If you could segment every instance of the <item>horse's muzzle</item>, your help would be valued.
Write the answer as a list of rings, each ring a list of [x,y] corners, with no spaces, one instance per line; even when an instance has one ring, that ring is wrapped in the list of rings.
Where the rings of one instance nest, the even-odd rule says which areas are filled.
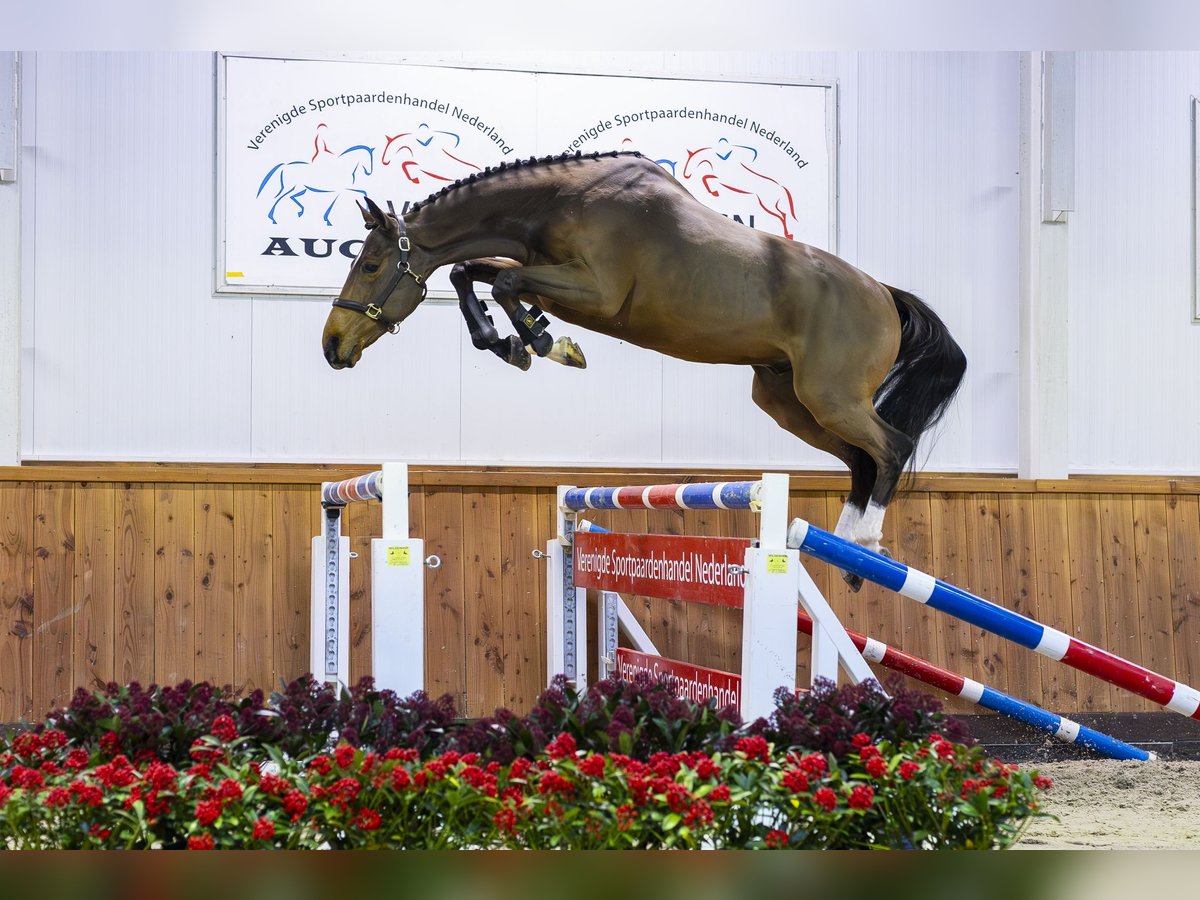
[[[340,369],[353,367],[357,359],[358,354],[352,353],[347,357],[343,357],[339,355],[339,339],[336,335],[330,337],[326,340],[323,348],[325,357],[329,365],[335,369]]]

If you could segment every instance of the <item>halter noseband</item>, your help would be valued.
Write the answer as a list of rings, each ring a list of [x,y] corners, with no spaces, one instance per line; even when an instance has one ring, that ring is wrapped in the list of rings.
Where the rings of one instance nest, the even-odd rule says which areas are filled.
[[[379,297],[379,304],[369,302],[365,303],[338,297],[331,303],[335,307],[340,307],[361,313],[386,328],[390,333],[395,334],[399,330],[400,322],[390,322],[383,318],[383,312],[389,297],[404,276],[409,276],[421,287],[421,302],[425,299],[427,292],[427,285],[424,279],[410,268],[409,260],[411,249],[411,243],[406,233],[403,218],[396,215],[399,233],[397,244],[401,255],[397,264]]]

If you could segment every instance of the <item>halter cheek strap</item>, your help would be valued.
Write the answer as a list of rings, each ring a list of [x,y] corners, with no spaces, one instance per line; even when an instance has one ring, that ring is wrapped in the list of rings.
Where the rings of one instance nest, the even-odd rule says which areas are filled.
[[[409,275],[421,288],[421,301],[425,299],[427,292],[427,285],[424,279],[411,268],[409,261],[411,253],[411,243],[406,233],[403,218],[397,216],[399,235],[397,240],[400,256],[396,266],[378,297],[378,304],[372,302],[364,303],[339,297],[333,301],[332,306],[349,309],[363,314],[378,323],[394,334],[399,330],[400,323],[389,321],[382,316],[388,299],[402,278]]]

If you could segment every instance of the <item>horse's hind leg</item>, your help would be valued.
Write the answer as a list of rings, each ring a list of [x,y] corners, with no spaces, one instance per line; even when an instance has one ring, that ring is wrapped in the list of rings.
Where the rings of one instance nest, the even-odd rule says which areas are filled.
[[[854,374],[835,371],[824,371],[818,384],[798,375],[794,380],[796,395],[809,410],[820,425],[847,443],[863,451],[875,464],[874,481],[862,515],[854,525],[852,540],[876,552],[881,551],[882,525],[885,511],[894,494],[905,465],[913,452],[914,443],[911,438],[882,420],[873,408],[872,391],[866,390],[856,393],[851,386],[864,381],[860,373]]]
[[[867,506],[876,478],[876,466],[870,456],[859,448],[849,444],[836,434],[824,428],[797,398],[793,385],[794,378],[790,368],[779,371],[756,365],[752,389],[752,400],[783,428],[812,446],[830,453],[842,461],[850,471],[851,487],[835,529],[835,534],[847,540],[854,540],[855,530]],[[844,572],[843,577],[856,592],[862,586],[862,577]]]

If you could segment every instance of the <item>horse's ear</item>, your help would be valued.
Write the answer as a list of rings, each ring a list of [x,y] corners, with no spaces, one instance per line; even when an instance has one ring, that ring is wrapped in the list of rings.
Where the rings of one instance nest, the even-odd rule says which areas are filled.
[[[368,197],[364,197],[367,207],[367,211],[364,211],[364,219],[368,226],[378,226],[387,229],[391,228],[387,215],[383,212],[377,204]]]
[[[360,210],[365,224],[368,228],[373,227],[377,224],[368,208],[356,199],[356,204]]]

